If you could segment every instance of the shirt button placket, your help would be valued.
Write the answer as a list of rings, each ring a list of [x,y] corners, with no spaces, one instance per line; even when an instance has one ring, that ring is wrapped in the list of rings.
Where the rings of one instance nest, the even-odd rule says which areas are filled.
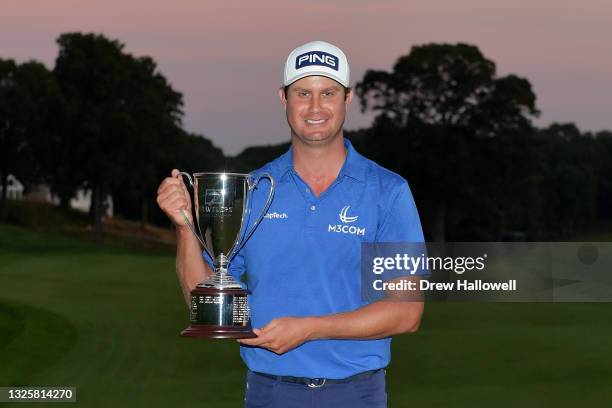
[[[307,232],[315,232],[316,228],[316,222],[318,214],[317,207],[315,203],[314,202],[310,202],[307,207],[306,228]]]

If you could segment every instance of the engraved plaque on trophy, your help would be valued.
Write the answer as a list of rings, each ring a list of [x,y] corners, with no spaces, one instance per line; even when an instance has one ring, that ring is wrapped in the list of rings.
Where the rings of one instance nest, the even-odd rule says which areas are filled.
[[[184,213],[185,221],[204,249],[214,262],[213,275],[205,281],[200,283],[190,292],[190,326],[181,332],[181,336],[212,338],[242,338],[255,337],[251,330],[247,292],[228,272],[228,265],[253,233],[269,208],[274,194],[274,179],[266,172],[253,179],[249,174],[228,173],[196,173],[192,176],[182,171],[183,176],[187,177],[194,191],[194,207],[196,218],[195,227]],[[252,223],[248,222],[251,218],[250,205],[252,193],[262,178],[268,178],[271,184],[267,200],[260,213]]]

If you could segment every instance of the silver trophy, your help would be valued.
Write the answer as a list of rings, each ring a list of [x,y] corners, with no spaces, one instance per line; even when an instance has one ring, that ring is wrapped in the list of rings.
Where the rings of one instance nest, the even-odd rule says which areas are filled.
[[[202,247],[214,262],[214,272],[206,281],[199,283],[191,293],[191,301],[190,326],[180,334],[184,336],[212,338],[240,338],[255,337],[251,330],[247,294],[240,284],[227,272],[228,264],[244,245],[253,233],[267,212],[274,196],[275,182],[271,175],[264,173],[253,179],[249,174],[229,173],[196,173],[192,176],[184,172],[180,173],[188,179],[194,191],[193,207],[195,211],[197,230],[183,210],[183,215],[187,224],[200,243]],[[263,178],[269,179],[271,184],[267,200],[256,219],[251,223],[250,201],[252,192]],[[250,229],[246,232],[247,225],[251,225]]]

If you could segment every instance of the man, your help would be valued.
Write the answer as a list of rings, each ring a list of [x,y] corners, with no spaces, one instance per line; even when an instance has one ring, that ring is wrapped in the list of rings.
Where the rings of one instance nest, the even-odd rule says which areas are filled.
[[[349,84],[349,66],[345,55],[340,49],[326,42],[314,41],[294,49],[286,60],[283,86],[278,90],[291,132],[292,146],[287,153],[253,173],[268,172],[276,179],[276,193],[268,214],[230,265],[229,270],[237,279],[246,272],[250,296],[251,320],[257,338],[240,340],[242,357],[249,369],[247,376],[246,407],[386,407],[385,371],[390,359],[390,336],[417,331],[423,309],[423,302],[379,301],[369,304],[361,299],[360,252],[362,242],[423,242],[423,236],[417,211],[407,183],[403,178],[361,156],[343,136],[342,128],[347,108],[353,97]],[[178,241],[177,273],[187,301],[191,289],[211,273],[196,240],[184,223],[180,209],[190,209],[189,197],[177,170],[160,185],[158,203],[176,225]],[[267,195],[266,186],[260,186],[253,195],[253,213],[261,209]]]

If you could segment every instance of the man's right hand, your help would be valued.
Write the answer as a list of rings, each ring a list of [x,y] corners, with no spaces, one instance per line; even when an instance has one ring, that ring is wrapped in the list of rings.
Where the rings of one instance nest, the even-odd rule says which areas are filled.
[[[188,228],[181,210],[183,210],[189,221],[193,224],[191,205],[191,198],[178,169],[173,169],[170,177],[165,178],[160,185],[157,191],[157,202],[162,211],[166,214],[177,228]]]

